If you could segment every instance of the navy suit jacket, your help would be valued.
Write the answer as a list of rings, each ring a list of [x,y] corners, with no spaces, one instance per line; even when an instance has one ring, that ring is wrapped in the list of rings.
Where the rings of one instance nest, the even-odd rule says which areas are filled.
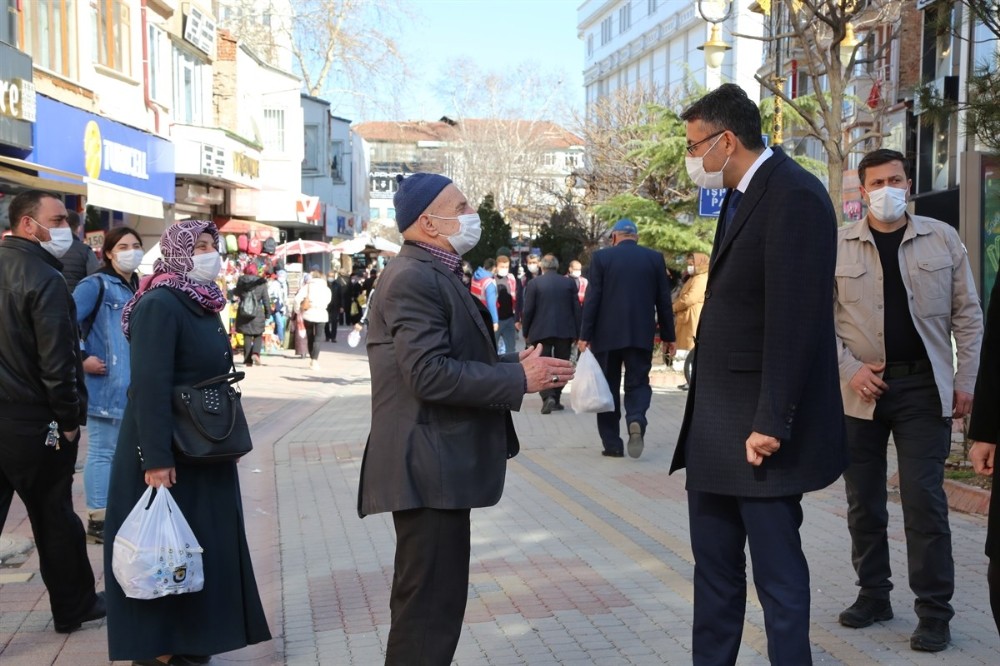
[[[638,348],[652,350],[658,326],[661,340],[673,342],[675,337],[669,282],[665,262],[661,253],[638,245],[635,241],[629,240],[595,252],[591,260],[588,286],[583,307],[583,319],[579,340],[588,341],[594,353],[626,348]]]
[[[777,148],[753,176],[725,237],[719,224],[710,262],[709,277],[698,332],[693,377],[671,471],[687,466],[687,490],[745,497],[775,497],[790,496],[825,487],[839,477],[847,463],[843,406],[840,393],[833,315],[833,299],[837,219],[828,194],[822,184]],[[746,461],[745,442],[752,431],[779,438],[780,449],[756,468]],[[719,220],[725,219],[728,195]]]
[[[564,339],[576,339],[579,333],[581,320],[581,310],[576,283],[572,278],[560,275],[555,270],[545,272],[528,283],[524,290],[524,301],[522,317],[522,328],[526,340],[532,344],[545,339],[559,338]]]

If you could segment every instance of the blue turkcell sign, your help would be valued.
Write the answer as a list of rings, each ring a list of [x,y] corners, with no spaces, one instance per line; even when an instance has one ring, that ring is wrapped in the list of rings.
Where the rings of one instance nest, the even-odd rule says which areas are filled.
[[[38,94],[33,153],[26,159],[36,163],[159,197],[167,204],[175,201],[175,169],[173,144],[159,137],[43,96]]]

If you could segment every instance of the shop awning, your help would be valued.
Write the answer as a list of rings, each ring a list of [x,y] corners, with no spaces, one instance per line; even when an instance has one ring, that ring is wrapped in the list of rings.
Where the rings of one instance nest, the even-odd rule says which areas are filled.
[[[253,221],[234,218],[229,219],[216,217],[215,221],[221,233],[233,233],[237,234],[244,233],[258,233],[261,238],[273,237],[278,238],[280,233],[278,228],[270,225]]]
[[[29,188],[81,195],[86,193],[86,188],[80,176],[57,169],[46,167],[26,160],[0,155],[0,178],[6,179]],[[25,173],[17,169],[9,168],[7,165],[24,169],[45,173],[49,173],[71,180],[57,180]]]
[[[97,207],[151,218],[162,219],[164,215],[163,198],[101,181],[85,178],[87,203]]]

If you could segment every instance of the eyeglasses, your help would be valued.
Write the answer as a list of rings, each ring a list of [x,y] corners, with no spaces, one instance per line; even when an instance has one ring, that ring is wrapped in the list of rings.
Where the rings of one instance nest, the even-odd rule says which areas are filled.
[[[714,133],[695,143],[687,145],[686,149],[689,155],[694,156],[694,152],[697,147],[710,140],[724,133],[727,130],[721,130]]]

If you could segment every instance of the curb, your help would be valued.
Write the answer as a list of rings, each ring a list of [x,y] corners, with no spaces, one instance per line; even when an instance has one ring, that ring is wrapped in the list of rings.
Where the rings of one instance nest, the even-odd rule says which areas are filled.
[[[949,479],[945,479],[943,484],[948,500],[949,508],[957,511],[979,515],[988,516],[991,492],[983,489],[971,486]],[[888,485],[893,488],[899,488],[898,472],[888,479]]]

